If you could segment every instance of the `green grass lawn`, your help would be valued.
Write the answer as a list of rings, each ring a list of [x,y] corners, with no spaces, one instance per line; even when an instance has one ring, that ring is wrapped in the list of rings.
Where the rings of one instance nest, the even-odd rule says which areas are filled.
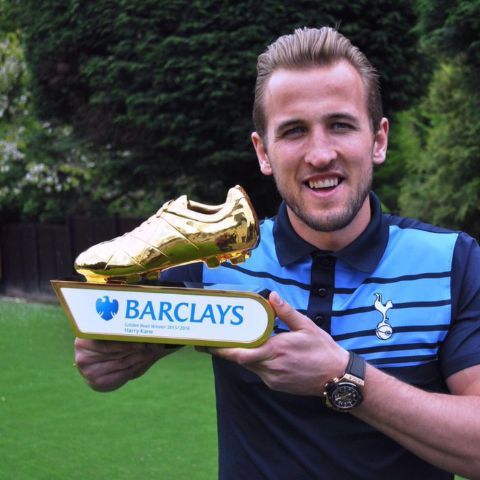
[[[0,480],[88,480],[107,479],[214,480],[217,474],[216,425],[215,420],[213,382],[209,357],[186,348],[160,361],[145,375],[115,392],[97,393],[89,389],[73,365],[73,336],[66,318],[59,307],[0,300]]]
[[[217,460],[213,382],[209,357],[187,348],[158,362],[147,374],[115,392],[101,394],[89,389],[73,365],[73,335],[63,311],[58,306],[29,304],[0,300],[0,451],[0,479],[54,480],[139,479],[211,480],[216,478]]]

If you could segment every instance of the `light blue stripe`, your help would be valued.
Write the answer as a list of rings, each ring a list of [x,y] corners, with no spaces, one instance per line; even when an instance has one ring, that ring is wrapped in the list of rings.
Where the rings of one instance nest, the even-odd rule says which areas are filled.
[[[335,276],[335,288],[342,288],[355,289],[371,276],[372,274],[364,272],[357,271],[346,265],[341,261],[337,261],[336,265]]]
[[[385,305],[389,300],[393,303],[393,307],[389,312],[393,312],[395,308],[395,304],[407,303],[417,301],[425,302],[450,300],[451,293],[450,286],[450,278],[425,278],[411,281],[403,281],[390,284],[367,284],[360,286],[353,294],[335,294],[334,298],[333,307],[333,311],[339,311],[368,306],[374,306],[376,299],[376,293],[381,294],[383,304]]]
[[[433,344],[439,342],[443,342],[448,332],[440,330],[425,332],[426,331],[394,333],[388,340],[381,340],[375,335],[375,331],[372,330],[371,335],[367,336],[357,337],[341,340],[338,343],[344,348],[348,350],[352,350],[368,348],[377,348],[382,347],[387,348],[392,345],[404,345],[421,343],[426,344]]]
[[[431,361],[413,361],[411,362],[391,363],[386,363],[378,364],[378,367],[383,369],[384,368],[393,368],[410,367],[414,367],[427,364],[431,362]]]
[[[451,320],[451,305],[445,305],[443,306],[415,308],[395,309],[389,310],[388,315],[388,322],[392,327],[394,331],[397,326],[407,326],[405,327],[444,325],[449,325]],[[382,315],[376,311],[361,313],[338,317],[332,317],[332,325],[331,329],[332,335],[341,335],[359,331],[370,330],[375,330],[377,326],[382,320]]]
[[[453,250],[459,233],[439,233],[424,231],[412,228],[402,229],[393,224],[389,229],[389,240],[383,257],[375,271],[369,275],[359,272],[353,271],[338,261],[336,276],[336,288],[356,288],[367,278],[372,278],[376,277],[388,279],[408,275],[421,275],[427,273],[439,273],[451,271]]]
[[[373,276],[383,277],[388,278],[406,275],[415,275],[427,273],[439,273],[451,270],[452,262],[452,255],[456,241],[458,237],[458,233],[448,233],[442,234],[414,229],[402,229],[395,225],[391,225],[390,230],[389,241],[387,247],[386,252]],[[395,252],[395,255],[389,255],[391,251]]]
[[[344,348],[348,350],[353,350],[369,348],[379,348],[383,347],[386,349],[390,346],[394,345],[423,344],[434,344],[438,342],[443,342],[448,332],[440,330],[424,332],[426,331],[393,333],[392,337],[387,340],[382,340],[377,337],[373,329],[371,335],[367,336],[355,337],[338,341],[339,344]],[[408,349],[408,345],[404,348]]]
[[[373,353],[363,354],[362,355],[367,361],[375,359],[403,358],[407,359],[408,357],[419,356],[436,355],[438,351],[438,348],[434,348],[430,349],[416,349],[397,351],[386,351]]]

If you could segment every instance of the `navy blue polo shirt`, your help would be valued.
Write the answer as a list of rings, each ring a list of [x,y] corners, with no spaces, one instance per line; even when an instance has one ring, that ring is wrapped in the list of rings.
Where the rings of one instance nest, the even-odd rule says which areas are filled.
[[[371,364],[408,383],[430,391],[447,392],[445,380],[450,374],[480,363],[480,249],[476,241],[464,233],[445,230],[410,219],[382,214],[378,199],[371,193],[372,218],[366,230],[350,245],[338,252],[320,251],[297,235],[290,224],[284,203],[275,218],[264,220],[261,225],[261,242],[246,262],[235,266],[228,263],[218,269],[209,269],[200,263],[168,270],[162,273],[162,280],[203,282],[258,292],[276,290],[284,299],[326,331],[344,348],[358,353]],[[266,479],[284,480],[323,479],[450,479],[454,476],[431,466],[370,426],[350,415],[330,411],[318,397],[293,395],[272,391],[254,374],[233,363],[213,357],[216,390],[219,446],[219,478],[223,480]],[[287,332],[289,328],[277,318],[274,334]]]

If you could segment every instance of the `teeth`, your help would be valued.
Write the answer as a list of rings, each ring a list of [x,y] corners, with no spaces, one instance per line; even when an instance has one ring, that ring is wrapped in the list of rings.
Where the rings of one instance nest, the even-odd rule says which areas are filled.
[[[330,178],[330,179],[311,181],[308,182],[310,188],[316,188],[314,189],[325,188],[334,187],[338,185],[339,181],[338,178]]]

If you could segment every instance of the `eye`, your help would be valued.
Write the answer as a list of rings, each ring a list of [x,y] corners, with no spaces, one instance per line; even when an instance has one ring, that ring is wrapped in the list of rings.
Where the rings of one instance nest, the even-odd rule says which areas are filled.
[[[297,127],[293,127],[289,128],[282,133],[282,136],[285,137],[290,138],[294,138],[298,137],[302,135],[306,132],[306,128],[301,126],[295,126]]]
[[[348,123],[344,122],[334,122],[331,126],[332,130],[339,131],[346,131],[353,130],[354,128],[354,126]]]

